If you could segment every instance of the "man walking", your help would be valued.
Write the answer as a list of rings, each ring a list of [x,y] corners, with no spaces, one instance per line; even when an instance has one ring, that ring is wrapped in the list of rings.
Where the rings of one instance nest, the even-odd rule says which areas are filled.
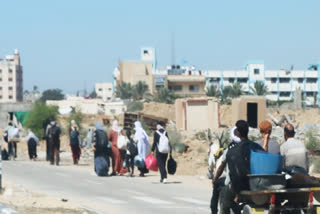
[[[52,166],[55,162],[57,166],[58,164],[59,166],[59,158],[60,140],[61,129],[60,126],[53,120],[55,119],[51,119],[51,121],[46,130],[46,137],[47,135],[49,139],[50,163]]]

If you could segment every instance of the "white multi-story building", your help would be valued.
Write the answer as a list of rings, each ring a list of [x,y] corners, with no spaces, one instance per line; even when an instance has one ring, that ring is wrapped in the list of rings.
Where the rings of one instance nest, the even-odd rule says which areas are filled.
[[[111,101],[111,100],[113,96],[113,84],[111,83],[96,83],[95,86],[95,91],[97,95],[97,97],[100,97],[104,100],[102,101]]]
[[[313,105],[315,98],[317,103],[319,103],[320,80],[319,65],[311,65],[307,70],[292,70],[294,69],[286,70],[265,70],[263,62],[252,62],[247,64],[246,68],[242,70],[220,71],[211,70],[205,71],[207,82],[207,86],[214,84],[221,89],[226,86],[232,85],[235,82],[240,82],[244,91],[249,94],[253,92],[250,89],[256,81],[262,81],[267,86],[268,90],[267,99],[272,101],[283,100],[293,100],[293,92],[300,89],[307,105]]]
[[[23,100],[23,72],[22,67],[20,63],[20,56],[18,50],[15,50],[14,55],[9,55],[4,58],[5,59],[0,59],[0,103],[9,103],[22,102]]]

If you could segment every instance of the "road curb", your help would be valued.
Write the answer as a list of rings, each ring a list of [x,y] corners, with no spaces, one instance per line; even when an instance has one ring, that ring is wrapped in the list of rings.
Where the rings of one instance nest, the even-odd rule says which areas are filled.
[[[5,206],[0,204],[0,214],[20,214],[18,212],[9,208]]]

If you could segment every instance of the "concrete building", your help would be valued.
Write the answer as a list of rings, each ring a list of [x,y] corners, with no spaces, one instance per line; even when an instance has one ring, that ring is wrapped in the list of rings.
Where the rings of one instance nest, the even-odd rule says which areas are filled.
[[[111,83],[96,83],[95,86],[95,91],[97,95],[97,97],[99,97],[103,99],[103,101],[111,101],[111,98],[112,100],[114,90],[113,89],[113,84]]]
[[[175,101],[176,123],[176,128],[191,131],[201,131],[209,129],[214,130],[218,129],[220,126],[220,121],[219,104],[216,99],[212,98],[189,98],[185,99],[178,99]]]
[[[0,103],[9,103],[22,102],[23,100],[23,71],[22,67],[20,63],[20,56],[18,50],[15,50],[14,55],[9,55],[4,58],[5,59],[0,59]]]
[[[211,70],[205,71],[207,86],[215,85],[222,90],[223,87],[231,85],[236,82],[240,82],[244,91],[248,94],[252,93],[249,87],[253,87],[256,81],[262,81],[268,88],[269,92],[266,97],[269,100],[275,101],[279,100],[286,101],[292,100],[294,91],[301,89],[306,105],[313,105],[315,97],[316,97],[316,102],[319,104],[320,81],[319,64],[311,65],[308,69],[302,70],[295,70],[291,69],[287,70],[282,69],[276,70],[266,70],[263,62],[249,62],[245,68],[241,70],[226,70],[222,71],[216,70]]]
[[[257,128],[260,123],[264,120],[266,119],[266,98],[263,96],[242,96],[240,97],[232,100],[232,120],[234,125],[238,120],[243,120],[248,121],[250,127],[255,128]]]
[[[206,86],[206,78],[205,76],[185,75],[168,75],[166,78],[166,87],[170,90],[174,92],[176,94],[181,96],[194,97],[205,96],[206,94],[205,90]]]

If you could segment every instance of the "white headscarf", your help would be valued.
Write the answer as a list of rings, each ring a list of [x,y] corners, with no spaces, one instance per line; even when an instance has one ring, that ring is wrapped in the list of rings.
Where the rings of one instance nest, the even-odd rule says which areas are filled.
[[[116,120],[114,120],[112,124],[112,130],[116,132],[120,131],[119,130],[118,121]]]
[[[237,137],[234,133],[237,127],[233,127],[231,130],[230,136],[231,136],[232,141],[236,143],[240,143],[241,141],[241,140],[238,136]]]
[[[136,121],[134,124],[135,126],[134,131],[135,129],[135,134],[134,138],[137,140],[142,140],[146,143],[150,142],[149,141],[148,135],[147,134],[144,129],[143,129],[140,121]]]
[[[36,141],[37,145],[39,144],[39,140],[34,133],[30,130],[27,136],[26,141],[27,142],[32,138]]]

